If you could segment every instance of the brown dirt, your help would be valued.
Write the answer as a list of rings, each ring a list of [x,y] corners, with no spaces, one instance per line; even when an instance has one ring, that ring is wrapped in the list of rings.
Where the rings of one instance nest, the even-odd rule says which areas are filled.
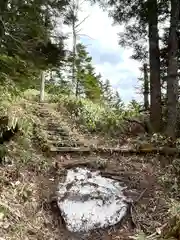
[[[102,229],[89,233],[89,235],[85,234],[73,234],[66,231],[65,227],[62,223],[62,219],[56,215],[56,220],[58,219],[61,224],[57,227],[59,231],[58,235],[69,235],[68,239],[87,239],[91,240],[96,239],[102,240],[111,239],[130,239],[130,236],[133,236],[137,231],[143,230],[147,234],[151,234],[157,228],[164,224],[167,220],[167,211],[168,207],[165,200],[164,189],[158,183],[158,175],[159,167],[157,163],[158,162],[156,158],[152,156],[141,157],[137,156],[128,156],[130,157],[118,156],[113,155],[108,157],[107,162],[106,171],[112,172],[117,174],[121,173],[121,177],[124,184],[128,187],[124,194],[128,197],[132,198],[134,201],[132,208],[131,217],[135,225],[133,229],[131,218],[126,219],[121,223],[116,226],[104,230]],[[76,158],[78,157],[69,156],[69,158],[58,164],[59,169],[60,173],[64,167],[70,163],[80,162],[86,160],[82,157]],[[96,156],[90,156],[86,161],[93,161]],[[60,175],[57,174],[58,170],[54,168],[58,177],[57,179],[60,179]],[[40,189],[45,189],[41,185]],[[57,205],[55,208],[57,214]],[[44,179],[42,182],[44,185]]]

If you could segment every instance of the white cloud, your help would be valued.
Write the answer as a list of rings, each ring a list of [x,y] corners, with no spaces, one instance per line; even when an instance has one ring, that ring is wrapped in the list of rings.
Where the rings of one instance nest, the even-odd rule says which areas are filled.
[[[129,102],[132,98],[139,99],[136,94],[134,87],[138,84],[136,79],[140,76],[140,69],[139,71],[140,64],[136,61],[129,59],[132,53],[132,49],[125,49],[121,48],[118,44],[118,38],[117,33],[122,32],[123,30],[123,26],[112,26],[113,21],[108,17],[108,13],[101,10],[98,5],[91,6],[85,1],[81,8],[82,10],[79,14],[79,18],[80,22],[89,15],[89,16],[83,23],[80,27],[81,31],[80,32],[81,36],[89,36],[88,42],[90,45],[87,44],[87,48],[88,52],[93,46],[92,59],[96,54],[96,60],[99,52],[105,51],[109,51],[116,52],[120,54],[120,59],[118,64],[111,64],[111,61],[100,64],[98,60],[98,65],[95,59],[93,62],[97,72],[100,72],[104,79],[109,79],[112,85],[118,90],[122,97],[124,101]],[[121,89],[121,84],[123,81],[127,83],[128,89]],[[66,41],[70,48],[72,48],[72,38]],[[70,28],[66,27],[65,32],[71,32]],[[131,83],[133,78],[133,84]]]

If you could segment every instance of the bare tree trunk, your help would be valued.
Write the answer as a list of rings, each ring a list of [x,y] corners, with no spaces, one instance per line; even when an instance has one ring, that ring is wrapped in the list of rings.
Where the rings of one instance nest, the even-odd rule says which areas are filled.
[[[71,12],[72,16],[72,26],[73,42],[73,53],[72,70],[72,83],[75,84],[75,96],[79,95],[78,94],[78,91],[76,75],[76,52],[77,52],[76,50],[77,40],[76,27],[77,17],[79,5],[79,1],[77,0],[73,0],[72,6],[71,8],[72,14]]]
[[[40,102],[44,102],[45,88],[45,73],[43,70],[41,73],[41,79],[40,94]]]
[[[76,54],[77,50],[76,52],[77,39],[75,26],[75,22],[73,22],[73,58],[72,73],[72,80],[74,84],[75,82],[75,94],[77,98],[78,95],[78,85],[76,73]]]
[[[144,64],[143,69],[144,67],[144,108],[146,111],[149,110],[149,84],[148,73],[147,64]]]
[[[178,38],[177,34],[178,30],[178,25],[180,13],[180,4],[179,0],[171,0],[171,11],[170,28],[169,32],[168,53],[168,68],[167,89],[167,108],[168,112],[167,121],[167,127],[166,132],[168,136],[173,138],[173,140],[176,136],[177,117],[178,99],[178,78],[177,74],[178,70]]]
[[[152,127],[155,132],[159,132],[161,130],[162,124],[162,113],[161,98],[161,94],[160,73],[160,57],[159,44],[158,23],[158,21],[157,0],[149,0],[149,14],[148,18],[149,22],[149,49],[150,69],[150,118]]]
[[[75,85],[75,96],[77,97],[79,94],[79,86],[80,82],[77,76],[76,71],[77,73],[76,66],[76,62],[77,48],[76,50],[77,44],[77,37],[80,31],[78,28],[87,18],[86,16],[81,22],[79,22],[78,17],[78,12],[80,11],[80,7],[83,3],[85,1],[80,2],[80,0],[71,0],[70,7],[69,9],[67,23],[68,21],[72,28],[73,40],[73,47],[72,52],[73,56],[72,63],[72,84]]]

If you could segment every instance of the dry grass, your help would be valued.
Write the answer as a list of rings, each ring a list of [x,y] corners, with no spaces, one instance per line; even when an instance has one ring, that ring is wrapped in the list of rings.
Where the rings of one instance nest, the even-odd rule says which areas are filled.
[[[39,187],[38,175],[41,174],[42,169],[40,170],[38,166],[42,164],[43,156],[37,155],[31,153],[32,162],[28,162],[26,167],[22,164],[16,163],[11,166],[0,167],[1,182],[0,186],[1,190],[0,204],[0,208],[1,220],[0,219],[1,236],[5,239],[50,239],[50,231],[45,228],[44,225],[45,221],[48,221],[39,204],[38,185]],[[23,157],[19,152],[19,157]],[[15,157],[13,161],[16,161]]]
[[[42,208],[40,198],[40,176],[50,177],[46,175],[52,163],[52,159],[45,158],[39,150],[35,149],[32,141],[33,133],[33,122],[39,122],[38,117],[34,114],[35,106],[37,104],[23,100],[8,108],[9,116],[13,111],[19,119],[20,126],[24,136],[17,136],[14,141],[7,145],[8,153],[4,165],[0,166],[0,189],[1,193],[0,198],[0,236],[2,240],[7,239],[48,239],[55,239],[55,233],[52,224],[52,229],[48,225],[52,223],[51,215],[47,215]]]

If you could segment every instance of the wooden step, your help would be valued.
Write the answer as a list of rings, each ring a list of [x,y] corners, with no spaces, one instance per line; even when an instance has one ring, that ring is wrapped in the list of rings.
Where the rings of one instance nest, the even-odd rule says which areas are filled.
[[[79,142],[73,140],[59,141],[48,139],[48,144],[52,145],[50,146],[59,147],[66,147],[64,146],[71,147],[77,147],[78,145],[81,146],[83,145]]]
[[[52,147],[54,146],[50,147],[50,152],[58,152],[56,153],[61,152],[67,153],[70,152],[91,152],[91,149],[88,147]]]

